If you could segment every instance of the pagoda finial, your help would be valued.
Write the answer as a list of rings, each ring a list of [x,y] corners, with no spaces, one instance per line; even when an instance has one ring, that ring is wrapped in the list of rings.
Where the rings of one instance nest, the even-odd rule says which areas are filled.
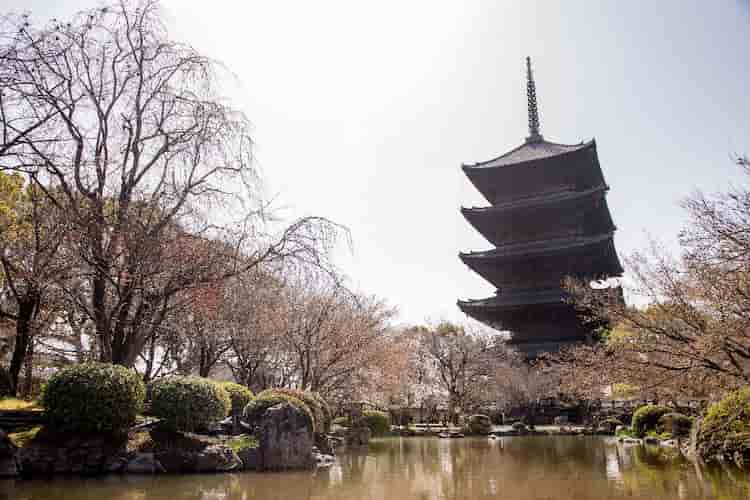
[[[526,59],[527,73],[527,89],[528,115],[529,137],[525,140],[528,142],[536,142],[544,140],[539,131],[539,118],[535,83],[531,66],[531,59],[527,55]]]

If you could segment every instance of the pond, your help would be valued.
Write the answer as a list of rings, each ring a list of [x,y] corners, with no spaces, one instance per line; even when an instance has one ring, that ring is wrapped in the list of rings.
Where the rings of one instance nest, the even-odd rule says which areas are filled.
[[[115,476],[97,479],[9,480],[0,482],[0,499],[27,500],[136,500],[169,499],[220,500],[227,499],[250,500],[344,499],[393,500],[479,499],[500,498],[508,500],[609,499],[729,499],[750,498],[750,477],[731,467],[697,468],[689,462],[672,459],[664,449],[618,444],[613,438],[560,436],[556,437],[508,437],[495,440],[472,438],[450,440],[433,438],[391,438],[374,440],[368,449],[341,453],[335,466],[313,472],[278,473],[243,473],[215,475],[165,476]]]

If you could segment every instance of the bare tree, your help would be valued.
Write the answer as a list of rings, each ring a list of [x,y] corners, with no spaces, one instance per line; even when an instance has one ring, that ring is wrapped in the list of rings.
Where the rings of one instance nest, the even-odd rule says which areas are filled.
[[[275,237],[266,230],[266,210],[254,165],[248,117],[224,103],[216,88],[216,63],[184,44],[171,40],[161,19],[157,0],[121,1],[114,5],[82,12],[69,23],[54,21],[39,29],[22,20],[1,36],[3,61],[3,112],[7,117],[2,149],[5,168],[26,172],[55,205],[65,211],[76,231],[78,273],[85,285],[68,289],[69,300],[93,322],[100,360],[132,366],[149,341],[155,339],[166,321],[184,306],[185,290],[214,284],[270,260],[293,258],[320,265],[340,228],[321,218],[307,218],[297,221]]]

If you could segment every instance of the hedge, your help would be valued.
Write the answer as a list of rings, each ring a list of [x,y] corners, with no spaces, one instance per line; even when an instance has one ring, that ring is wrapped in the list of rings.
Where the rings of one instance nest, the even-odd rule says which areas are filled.
[[[50,378],[43,393],[41,400],[50,429],[61,432],[92,433],[116,433],[124,431],[134,424],[137,414],[142,411],[145,397],[145,386],[140,376],[134,371],[118,365],[91,362],[68,367],[59,371]]]
[[[737,453],[741,455],[748,455],[748,436],[750,432],[750,387],[746,387],[728,394],[720,401],[709,407],[699,427],[697,439],[697,451],[705,461],[710,461],[721,457],[734,458]]]
[[[641,438],[645,436],[649,431],[656,430],[658,426],[659,420],[663,415],[674,412],[671,408],[658,405],[644,405],[635,411],[632,418],[631,426],[636,435]]]
[[[282,403],[288,403],[300,409],[306,415],[310,430],[315,433],[317,428],[314,416],[310,408],[304,402],[297,398],[289,395],[271,390],[267,390],[260,393],[250,401],[243,411],[243,420],[254,427],[267,409]]]
[[[390,416],[386,413],[374,410],[366,410],[362,412],[362,420],[369,428],[373,436],[377,436],[386,434],[391,430],[390,421]]]
[[[231,408],[230,413],[233,415],[241,415],[245,407],[252,399],[254,395],[253,395],[252,391],[243,385],[231,382],[223,382],[219,384],[229,395],[231,402]]]
[[[491,420],[489,416],[480,414],[471,415],[468,420],[468,430],[473,434],[479,434],[484,435],[489,434],[492,428]]]
[[[663,433],[665,432],[670,434],[675,437],[685,437],[689,435],[693,424],[693,419],[686,415],[675,412],[662,415],[658,421],[657,430]]]
[[[230,396],[219,384],[212,380],[206,378],[191,376],[173,376],[155,381],[151,387],[152,400],[151,405],[151,414],[161,419],[160,425],[169,430],[191,432],[207,428],[209,424],[220,420],[227,416],[232,407]]]

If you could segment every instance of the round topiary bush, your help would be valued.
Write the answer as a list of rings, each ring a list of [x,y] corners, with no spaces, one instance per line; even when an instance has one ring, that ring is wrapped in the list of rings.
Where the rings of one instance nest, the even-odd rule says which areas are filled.
[[[91,433],[95,432],[108,433],[116,433],[124,431],[134,424],[137,414],[142,411],[145,394],[145,386],[140,376],[132,370],[116,365],[91,362],[64,368],[52,376],[47,383],[41,399],[50,428],[55,431],[62,432]]]
[[[644,405],[635,411],[632,418],[631,427],[638,437],[644,437],[649,431],[656,430],[660,419],[663,415],[674,412],[672,409],[664,406],[656,405]]]
[[[243,385],[231,382],[222,382],[220,385],[229,395],[231,402],[231,408],[230,413],[233,415],[241,415],[244,409],[253,397],[252,391]]]
[[[373,436],[381,436],[387,434],[390,430],[391,427],[390,422],[390,416],[386,413],[374,410],[366,410],[362,412],[362,420],[370,430]]]
[[[302,401],[295,397],[271,390],[267,390],[260,393],[250,401],[243,411],[243,418],[249,425],[254,426],[267,409],[282,403],[288,403],[298,408],[304,412],[307,417],[311,431],[316,433],[316,424],[314,416],[309,407]]]
[[[229,395],[218,383],[206,378],[191,376],[175,376],[157,380],[151,387],[152,400],[151,405],[151,414],[161,419],[160,425],[169,430],[191,432],[205,428],[210,424],[225,418],[231,409],[231,400]]]
[[[673,413],[668,413],[661,416],[658,422],[657,429],[659,432],[668,433],[675,437],[685,437],[689,435],[693,424],[693,419],[686,415],[675,412]]]
[[[295,398],[306,404],[314,416],[317,432],[324,433],[329,432],[332,421],[330,409],[325,401],[318,393],[303,391],[295,389],[281,388],[274,388],[263,392],[266,393],[271,393],[284,394]]]
[[[717,458],[725,458],[746,457],[750,456],[750,387],[746,387],[737,391],[730,393],[721,400],[709,407],[699,427],[697,438],[697,451],[704,460],[711,461]]]
[[[468,429],[470,433],[484,435],[489,434],[492,428],[491,420],[489,416],[480,414],[475,415],[471,415],[468,420]]]

